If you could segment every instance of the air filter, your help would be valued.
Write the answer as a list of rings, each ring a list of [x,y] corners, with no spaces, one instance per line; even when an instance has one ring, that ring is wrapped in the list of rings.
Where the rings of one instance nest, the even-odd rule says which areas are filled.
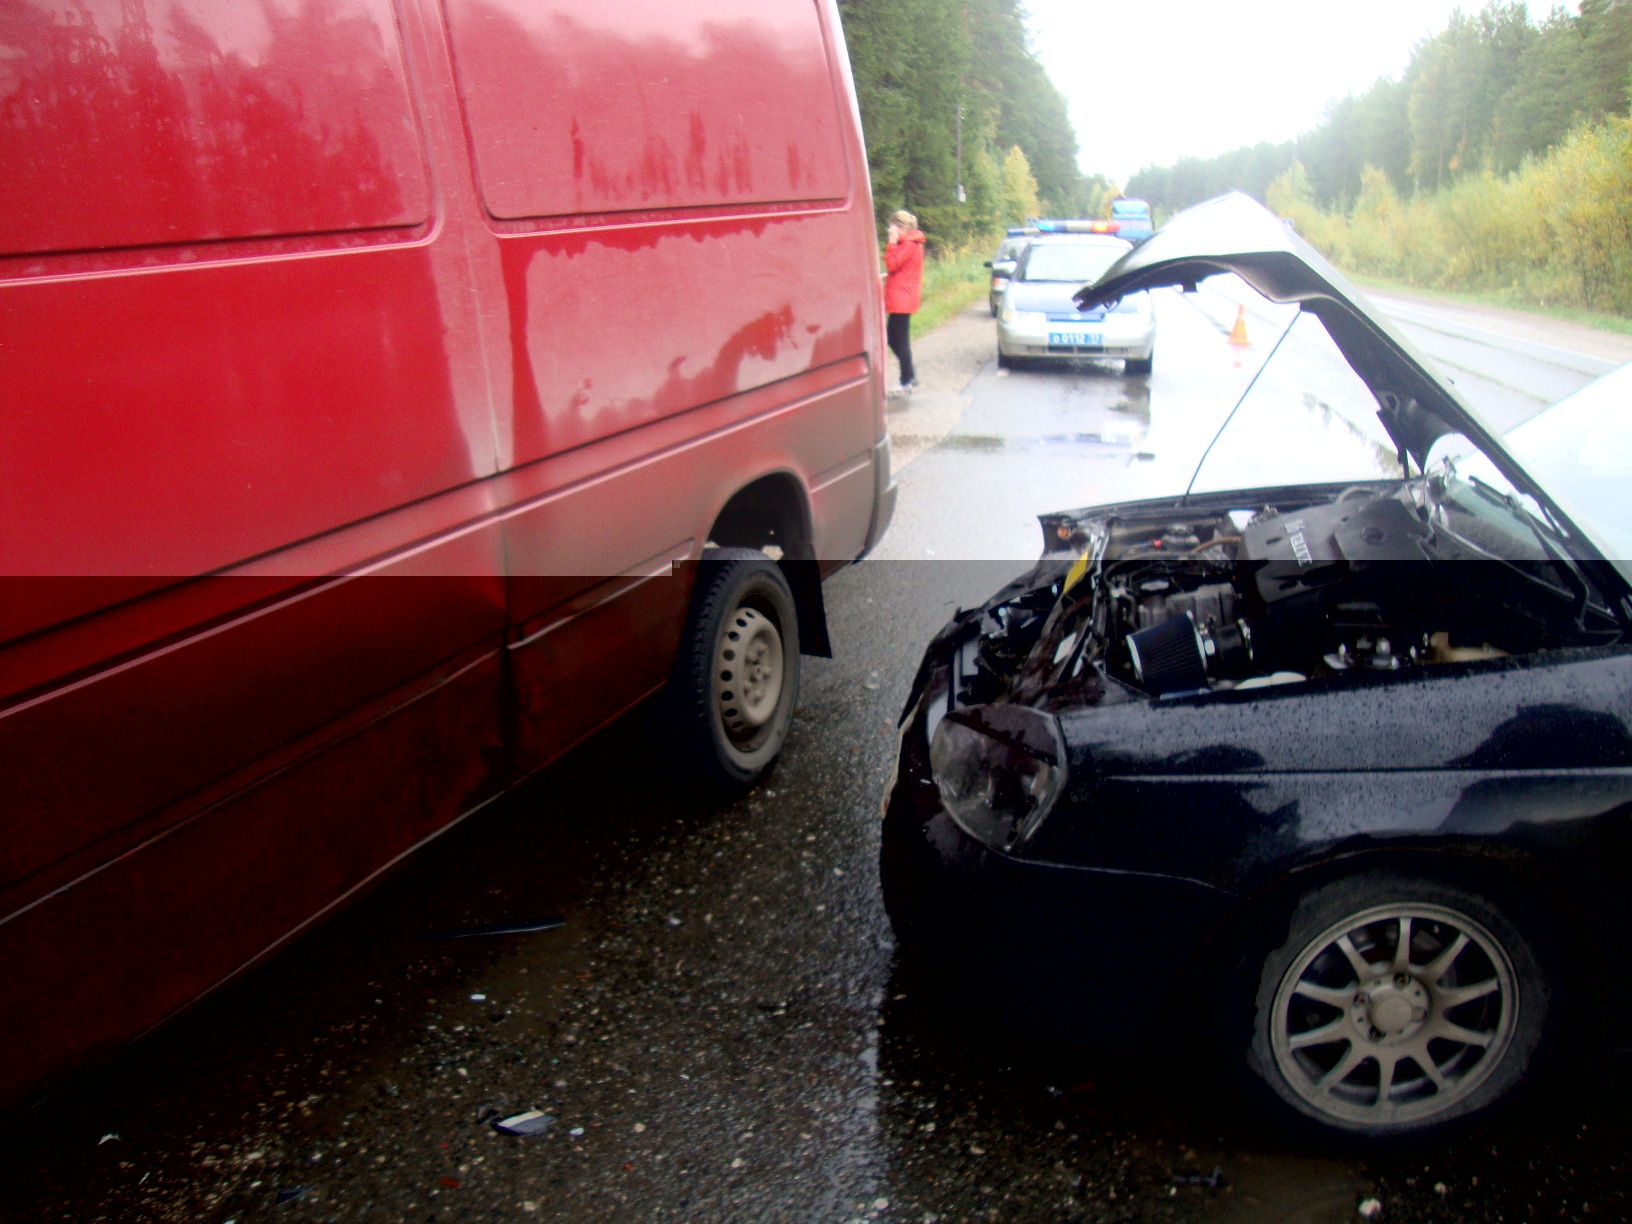
[[[1126,639],[1135,675],[1145,689],[1156,696],[1178,692],[1207,689],[1204,646],[1195,622],[1188,613],[1132,634]]]

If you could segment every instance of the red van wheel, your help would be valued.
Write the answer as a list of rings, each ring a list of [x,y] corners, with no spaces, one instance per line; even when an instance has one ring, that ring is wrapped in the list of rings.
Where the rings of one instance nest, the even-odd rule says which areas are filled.
[[[799,662],[797,614],[791,588],[779,567],[759,551],[733,548],[706,551],[701,561],[671,683],[670,702],[684,763],[706,786],[727,791],[746,789],[770,769],[785,742],[797,697]]]

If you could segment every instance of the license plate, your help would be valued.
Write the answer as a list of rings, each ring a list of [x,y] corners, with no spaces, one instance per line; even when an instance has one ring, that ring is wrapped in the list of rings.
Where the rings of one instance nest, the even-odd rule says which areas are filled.
[[[1048,342],[1050,346],[1084,346],[1097,347],[1102,346],[1103,340],[1102,333],[1079,331],[1054,331],[1049,333]]]

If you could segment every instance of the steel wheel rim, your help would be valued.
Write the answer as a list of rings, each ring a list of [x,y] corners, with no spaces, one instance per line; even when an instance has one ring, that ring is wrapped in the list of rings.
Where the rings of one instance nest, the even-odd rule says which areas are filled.
[[[1375,1127],[1417,1122],[1442,1114],[1468,1098],[1500,1064],[1511,1041],[1520,1007],[1515,974],[1505,949],[1480,924],[1447,908],[1406,902],[1370,908],[1336,923],[1304,946],[1278,984],[1270,1019],[1270,1043],[1277,1070],[1294,1093],[1317,1113],[1337,1122]]]
[[[767,734],[779,706],[785,679],[785,655],[779,627],[769,614],[745,602],[737,606],[726,619],[716,660],[714,688],[716,707],[728,739],[739,748],[751,750]]]

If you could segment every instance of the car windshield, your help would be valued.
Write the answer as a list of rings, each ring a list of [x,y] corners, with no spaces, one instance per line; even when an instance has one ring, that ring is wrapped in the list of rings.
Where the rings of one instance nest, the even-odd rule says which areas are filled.
[[[1118,201],[1113,203],[1111,210],[1112,219],[1144,219],[1149,217],[1148,205],[1141,201]]]
[[[1036,244],[1031,249],[1025,265],[1023,279],[1033,281],[1084,283],[1098,279],[1127,249],[1126,245],[1116,244]]]
[[[1632,367],[1631,363],[1580,390],[1508,432],[1503,439],[1504,447],[1570,518],[1612,559],[1625,568],[1632,557],[1632,500],[1625,494],[1632,476]],[[1476,455],[1457,460],[1457,471],[1472,479],[1503,489],[1507,486],[1484,457]]]

